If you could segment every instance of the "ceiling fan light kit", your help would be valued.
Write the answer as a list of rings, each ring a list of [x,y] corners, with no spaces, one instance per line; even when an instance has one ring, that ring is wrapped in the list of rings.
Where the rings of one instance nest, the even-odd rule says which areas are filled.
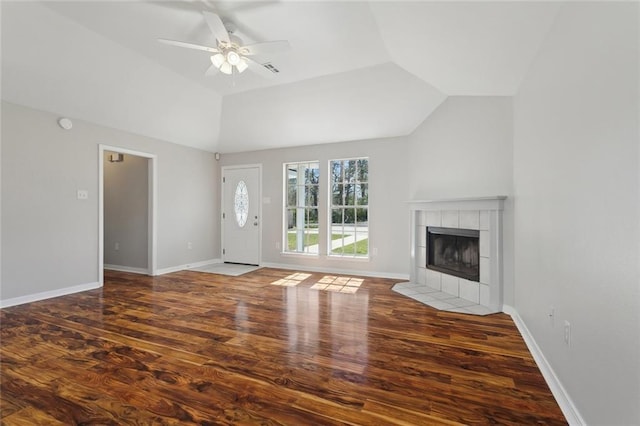
[[[230,75],[234,74],[234,69],[237,73],[241,73],[254,64],[253,70],[266,76],[263,65],[248,57],[255,55],[277,53],[290,49],[289,41],[283,40],[258,43],[246,46],[242,44],[242,40],[231,34],[234,27],[229,23],[226,28],[218,15],[208,12],[203,12],[204,18],[216,40],[216,47],[212,47],[186,42],[164,39],[159,39],[160,42],[180,47],[210,52],[214,53],[210,58],[212,65],[206,73],[207,76],[213,74],[218,70],[224,74]]]
[[[237,69],[239,73],[241,73],[247,69],[248,67],[247,61],[243,59],[241,60],[240,60],[236,66]]]
[[[221,53],[214,54],[216,55],[211,56],[211,61],[214,66],[216,66],[216,68],[220,68],[225,62],[224,54],[223,56]]]
[[[220,71],[225,74],[230,75],[233,73],[233,66],[227,62],[224,62],[219,68]]]
[[[232,50],[229,50],[226,55],[226,59],[229,64],[233,66],[237,66],[240,61],[241,58],[239,54]]]
[[[210,58],[213,65],[220,70],[223,74],[233,74],[234,66],[238,73],[242,73],[244,71],[248,68],[247,60],[234,50],[234,48],[229,48],[224,55],[222,53],[218,53],[214,55]]]

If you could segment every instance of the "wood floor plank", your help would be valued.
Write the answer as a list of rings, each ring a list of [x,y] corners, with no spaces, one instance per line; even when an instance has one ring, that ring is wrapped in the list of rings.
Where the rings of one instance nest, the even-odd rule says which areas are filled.
[[[3,419],[3,425],[10,426],[31,426],[38,425],[59,426],[63,426],[66,424],[43,412],[31,406],[10,415]]]
[[[311,289],[315,283],[337,275],[267,268],[236,277],[189,271],[152,277],[106,270],[104,288],[0,310],[0,404],[2,424],[201,424],[378,425],[529,424],[567,424],[509,315],[478,316],[441,312],[391,291],[395,280],[360,277],[337,277],[345,282],[352,278],[362,282],[355,294],[343,294]],[[285,287],[277,284],[296,278],[298,285]]]

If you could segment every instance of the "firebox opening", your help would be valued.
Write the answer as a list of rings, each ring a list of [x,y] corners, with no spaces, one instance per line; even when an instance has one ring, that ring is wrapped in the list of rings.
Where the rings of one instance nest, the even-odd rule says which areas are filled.
[[[427,268],[473,281],[479,282],[479,230],[432,227],[427,227],[427,253],[426,266]]]

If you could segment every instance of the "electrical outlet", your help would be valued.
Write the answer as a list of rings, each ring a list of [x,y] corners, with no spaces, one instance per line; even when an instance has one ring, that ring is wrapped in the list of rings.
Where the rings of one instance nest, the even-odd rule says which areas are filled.
[[[119,242],[116,242],[114,245],[114,250],[117,251],[118,251],[120,247]]]
[[[565,344],[569,346],[570,345],[571,337],[571,325],[569,321],[565,320],[564,323],[564,340]]]
[[[276,241],[275,246],[275,248],[279,250],[280,248],[280,242],[278,241]]]
[[[192,242],[188,242],[187,245],[187,249],[190,250],[192,249]]]
[[[378,254],[378,248],[376,247],[375,246],[372,250],[372,256],[377,256]]]

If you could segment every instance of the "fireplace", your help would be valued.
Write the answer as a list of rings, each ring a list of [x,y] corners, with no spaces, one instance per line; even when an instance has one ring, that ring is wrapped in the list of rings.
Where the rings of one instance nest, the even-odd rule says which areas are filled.
[[[503,263],[503,224],[504,196],[487,197],[416,201],[410,202],[411,217],[410,272],[411,291],[415,292],[417,300],[437,308],[458,312],[460,306],[464,306],[464,310],[484,314],[502,311]],[[435,302],[426,297],[423,292],[440,292],[458,299],[448,308],[444,308],[442,300],[449,300],[436,297]],[[467,302],[478,306],[466,306]]]
[[[452,228],[446,228],[430,226],[426,228],[426,268],[462,278],[472,281],[479,282],[480,278],[480,262],[479,239],[479,230]]]

